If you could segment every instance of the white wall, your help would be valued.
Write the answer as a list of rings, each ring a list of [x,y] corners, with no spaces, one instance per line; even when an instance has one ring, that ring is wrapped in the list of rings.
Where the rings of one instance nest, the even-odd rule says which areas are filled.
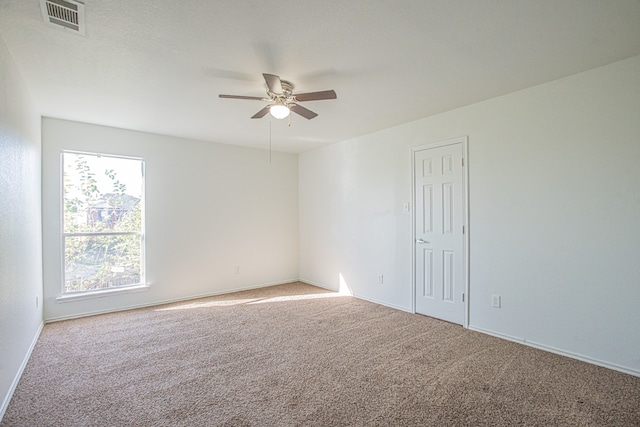
[[[268,151],[216,144],[48,118],[44,118],[42,123],[43,137],[43,224],[45,321],[91,313],[107,311],[290,281],[298,279],[298,177],[297,154],[274,153],[270,164]],[[143,157],[146,163],[146,267],[149,290],[94,299],[62,303],[55,300],[61,294],[60,199],[60,152],[65,149]],[[235,273],[235,266],[240,266],[240,274]]]
[[[411,200],[411,147],[465,135],[469,136],[470,216],[470,327],[578,357],[640,375],[640,306],[640,71],[640,56],[584,73],[300,155],[300,279],[337,290],[340,274],[355,295],[404,309],[411,310],[411,215],[402,213],[402,203]],[[490,308],[491,294],[501,294],[503,309]],[[377,284],[377,274],[385,274],[385,284]]]
[[[42,267],[40,173],[40,118],[27,89],[3,40],[0,39],[0,280],[0,420],[4,412],[42,325]],[[36,307],[36,296],[40,301]]]

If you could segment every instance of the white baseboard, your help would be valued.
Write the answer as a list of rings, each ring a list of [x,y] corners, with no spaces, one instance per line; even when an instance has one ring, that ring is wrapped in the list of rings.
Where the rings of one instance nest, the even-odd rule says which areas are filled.
[[[114,309],[101,310],[88,312],[79,313],[73,315],[45,318],[45,323],[50,323],[102,314],[111,313],[161,305],[197,299],[237,292],[254,289],[285,284],[288,283],[297,282],[299,279],[289,279],[291,280],[286,280],[268,283],[263,283],[239,288],[235,288],[200,294],[171,299],[161,300],[143,304],[125,306]]]
[[[478,327],[471,325],[469,325],[468,329],[496,337],[528,346],[585,362],[618,371],[627,374],[640,377],[640,371],[597,359],[550,346],[530,341],[523,338],[519,338]]]
[[[44,322],[41,322],[31,343],[15,376],[10,388],[8,392],[4,398],[0,407],[0,421],[1,421],[6,411],[10,401],[16,389],[20,379],[28,362],[33,351],[44,326]]]
[[[371,302],[380,305],[395,309],[401,311],[407,312],[413,314],[413,311],[408,308],[391,304],[384,302],[371,298],[365,297],[357,294],[353,294],[353,296],[359,299]]]
[[[398,306],[374,299],[357,294],[351,292],[349,295],[362,300],[371,302],[380,305],[406,312],[413,313],[411,309],[404,307]],[[309,280],[300,277],[299,281],[305,283],[335,292],[339,292],[327,285]]]
[[[299,278],[298,281],[314,286],[334,292],[339,292],[333,287],[325,284],[302,278]]]

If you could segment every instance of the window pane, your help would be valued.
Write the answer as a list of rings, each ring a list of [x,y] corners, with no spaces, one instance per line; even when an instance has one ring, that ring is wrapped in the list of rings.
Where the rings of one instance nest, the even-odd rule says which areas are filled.
[[[65,269],[64,292],[72,292],[94,290],[133,285],[141,283],[141,235],[110,235],[106,236],[65,236]]]
[[[64,190],[63,211],[65,233],[127,231],[141,231],[143,181],[141,160],[79,153],[63,153]]]

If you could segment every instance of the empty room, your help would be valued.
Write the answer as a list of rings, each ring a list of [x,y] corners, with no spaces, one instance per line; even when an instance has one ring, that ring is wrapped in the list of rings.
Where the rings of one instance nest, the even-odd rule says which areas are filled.
[[[1,0],[0,13],[0,426],[223,426],[558,425],[639,426],[640,417],[640,2],[636,0],[216,1]]]

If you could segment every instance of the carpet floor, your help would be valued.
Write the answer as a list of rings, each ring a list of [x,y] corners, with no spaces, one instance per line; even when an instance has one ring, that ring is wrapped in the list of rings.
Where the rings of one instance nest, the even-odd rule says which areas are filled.
[[[288,284],[184,302],[46,324],[0,425],[7,426],[456,426],[472,425],[513,426],[640,426],[640,378],[506,341],[421,315],[415,315],[299,283]]]

